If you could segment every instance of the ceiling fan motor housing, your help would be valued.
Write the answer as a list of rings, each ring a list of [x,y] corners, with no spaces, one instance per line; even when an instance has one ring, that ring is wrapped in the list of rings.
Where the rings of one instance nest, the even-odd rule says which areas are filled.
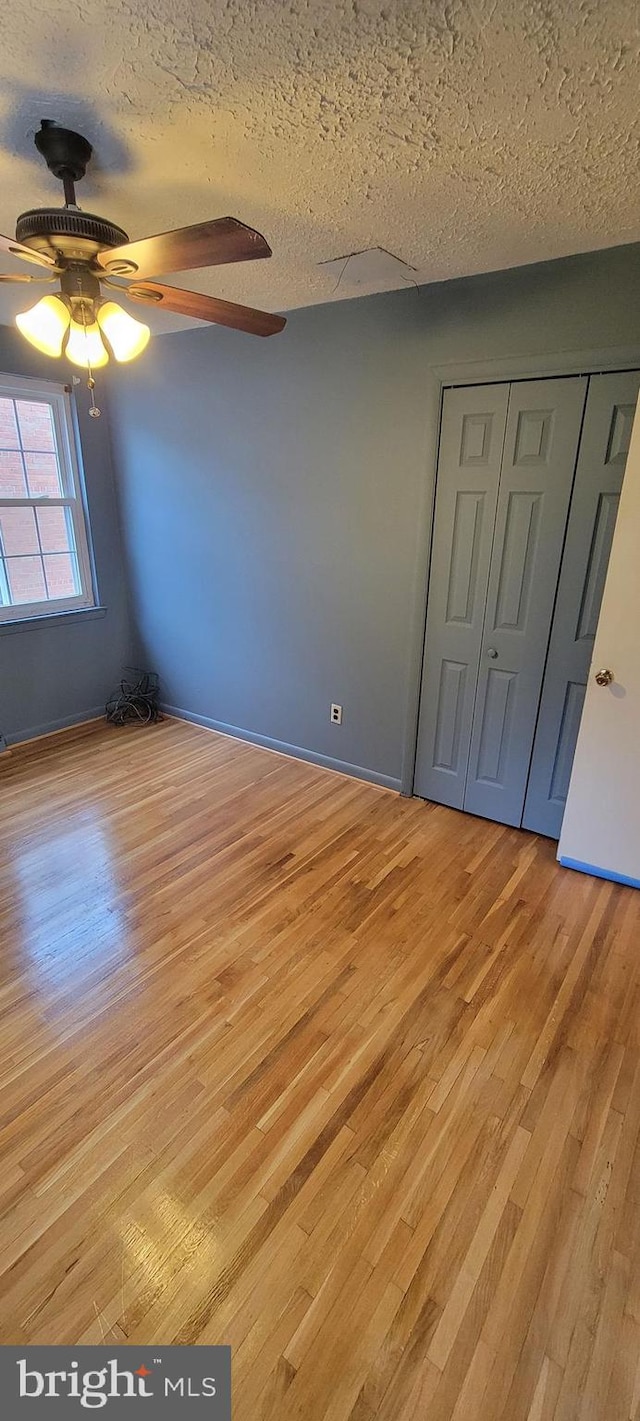
[[[69,262],[93,263],[99,251],[127,243],[128,235],[120,227],[94,214],[81,212],[75,204],[74,184],[83,177],[93,151],[92,146],[85,137],[48,119],[43,119],[33,141],[50,169],[64,184],[66,204],[64,208],[50,207],[29,210],[19,217],[16,226],[16,241],[46,255],[63,265]]]
[[[49,168],[57,178],[62,179],[66,174],[74,181],[79,181],[85,174],[87,165],[92,155],[93,149],[88,140],[81,135],[58,124],[54,120],[42,119],[40,129],[35,135],[34,141],[38,150],[45,159]]]
[[[92,261],[99,251],[127,243],[128,234],[118,226],[99,216],[66,208],[41,208],[27,211],[18,218],[16,226],[16,240],[57,260],[61,258],[65,261]]]

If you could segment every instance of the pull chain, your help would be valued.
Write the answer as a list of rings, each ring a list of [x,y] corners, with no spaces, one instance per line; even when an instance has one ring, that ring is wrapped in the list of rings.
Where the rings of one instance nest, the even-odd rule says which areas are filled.
[[[89,416],[95,419],[100,417],[101,413],[100,409],[96,406],[94,390],[95,390],[95,380],[92,373],[92,369],[89,359],[87,365],[88,374],[87,385],[90,395],[90,401]],[[82,310],[82,318],[86,336],[86,311],[83,303]]]
[[[90,394],[90,401],[89,416],[93,418],[99,418],[101,414],[100,409],[96,406],[94,393],[95,385],[95,381],[92,376],[91,372],[91,368],[89,365],[89,376],[87,384]]]

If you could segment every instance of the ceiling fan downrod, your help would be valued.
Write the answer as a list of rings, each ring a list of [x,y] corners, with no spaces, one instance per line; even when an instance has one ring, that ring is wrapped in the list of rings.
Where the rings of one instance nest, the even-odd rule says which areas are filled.
[[[35,145],[45,160],[51,172],[63,183],[66,206],[77,207],[75,185],[85,174],[87,165],[92,155],[92,145],[82,135],[58,125],[52,120],[42,118],[40,130],[35,134]]]

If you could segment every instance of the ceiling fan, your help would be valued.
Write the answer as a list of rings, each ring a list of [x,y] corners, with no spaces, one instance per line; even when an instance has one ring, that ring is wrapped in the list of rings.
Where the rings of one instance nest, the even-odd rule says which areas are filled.
[[[93,148],[86,138],[47,119],[42,121],[34,143],[55,176],[63,182],[65,206],[28,210],[17,219],[15,240],[0,235],[0,250],[42,267],[47,275],[0,275],[0,281],[26,283],[59,281],[59,292],[44,296],[35,306],[15,317],[20,332],[40,351],[55,358],[64,355],[74,364],[88,370],[94,412],[92,371],[106,364],[111,354],[118,361],[129,361],[142,352],[150,337],[149,327],[130,316],[108,293],[105,300],[102,289],[119,291],[127,300],[162,307],[170,311],[264,337],[283,330],[285,318],[202,294],[148,280],[155,274],[271,257],[271,249],[262,235],[233,217],[220,218],[131,242],[123,229],[103,218],[78,209],[74,184],[84,176]]]

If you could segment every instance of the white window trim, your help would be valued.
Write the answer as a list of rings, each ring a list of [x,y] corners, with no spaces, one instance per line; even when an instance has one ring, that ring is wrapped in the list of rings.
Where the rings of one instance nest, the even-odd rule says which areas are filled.
[[[73,404],[67,387],[62,384],[26,377],[21,377],[0,373],[0,397],[23,398],[49,403],[52,413],[64,492],[62,497],[23,498],[19,499],[0,498],[0,507],[68,507],[72,519],[81,592],[72,597],[17,604],[0,605],[0,624],[31,621],[44,617],[93,608],[97,606],[89,544],[89,527]]]

